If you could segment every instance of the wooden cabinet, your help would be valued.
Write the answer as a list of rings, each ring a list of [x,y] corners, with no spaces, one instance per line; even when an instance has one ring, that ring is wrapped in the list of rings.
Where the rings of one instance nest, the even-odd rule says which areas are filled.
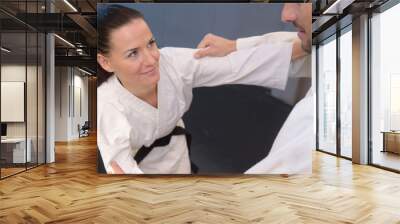
[[[400,132],[382,132],[383,134],[383,152],[390,152],[400,154]]]

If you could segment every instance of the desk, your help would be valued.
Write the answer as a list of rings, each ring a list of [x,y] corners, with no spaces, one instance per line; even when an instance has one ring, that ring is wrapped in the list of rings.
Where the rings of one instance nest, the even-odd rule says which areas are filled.
[[[5,139],[1,139],[1,156],[6,162],[7,163],[20,163],[31,162],[31,145],[32,143],[30,138],[27,138],[27,143],[28,141],[26,153],[25,155],[25,138],[7,138]],[[27,161],[24,160],[27,158]]]
[[[398,131],[386,131],[380,133],[383,133],[383,151],[381,152],[390,152],[398,154],[400,154],[400,132]]]

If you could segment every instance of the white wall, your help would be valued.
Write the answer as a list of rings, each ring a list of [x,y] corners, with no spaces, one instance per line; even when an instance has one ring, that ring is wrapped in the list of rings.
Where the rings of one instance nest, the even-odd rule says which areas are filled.
[[[37,157],[40,163],[44,163],[44,133],[45,135],[44,127],[45,123],[44,118],[44,88],[42,68],[41,66],[36,67],[31,65],[25,66],[25,64],[3,64],[1,67],[1,81],[13,81],[24,82],[26,85],[26,107],[24,102],[21,113],[26,113],[27,117],[26,121],[20,122],[7,122],[7,137],[12,138],[24,138],[25,134],[29,140],[32,153],[32,161],[35,162]],[[12,108],[3,108],[0,110],[12,110]],[[7,96],[2,95],[2,98]],[[12,113],[14,111],[7,111]]]
[[[10,64],[8,65],[2,65],[1,68],[1,80],[4,81],[20,81],[25,82],[25,65],[21,65],[15,64],[14,65]],[[7,123],[7,137],[25,137],[25,123],[23,122],[9,122],[11,123]],[[7,108],[1,108],[3,110]]]
[[[78,123],[81,127],[83,125],[85,121],[88,121],[88,78],[82,76],[83,73],[76,69],[74,69],[74,80],[73,84],[74,90],[71,94],[75,94],[70,98],[74,100],[74,102],[71,102],[71,106],[74,105],[72,112],[71,127],[70,137],[74,139],[79,137],[78,128]],[[80,89],[80,94],[79,92]]]
[[[25,65],[11,64],[7,65],[2,65],[1,68],[1,81],[11,81],[26,82],[25,78],[26,70]],[[25,126],[24,122],[7,122],[7,136],[10,137],[25,137]],[[7,110],[7,108],[1,108],[1,110]]]
[[[29,84],[31,86],[36,86],[36,80],[29,76],[33,75],[36,76],[36,67],[28,65],[26,69],[25,65],[12,64],[6,64],[1,66],[1,81],[11,81],[26,82],[25,77],[27,72]],[[33,111],[36,112],[36,88],[27,88],[27,103],[30,108],[27,112],[27,118],[29,123],[28,126],[28,138],[30,133],[32,133],[31,128],[36,132],[36,120],[37,118],[36,113],[33,113]],[[25,122],[7,122],[7,137],[25,137]],[[2,110],[7,110],[7,108],[2,108]],[[32,124],[33,121],[35,124]]]
[[[55,118],[56,127],[55,140],[58,141],[67,141],[79,138],[78,128],[78,124],[82,126],[88,119],[88,78],[83,76],[81,72],[75,68],[67,67],[56,67],[56,81],[55,104]],[[81,112],[80,114],[79,107],[81,104]]]
[[[69,71],[68,67],[56,67],[55,70],[55,141],[68,141],[68,121],[69,113],[68,115],[69,104],[68,102],[69,98],[68,94],[69,90],[68,91],[70,81],[68,80],[70,79],[68,70]]]

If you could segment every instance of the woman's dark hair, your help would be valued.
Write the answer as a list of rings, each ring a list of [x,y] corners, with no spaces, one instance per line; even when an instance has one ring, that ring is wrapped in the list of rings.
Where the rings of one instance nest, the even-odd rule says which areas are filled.
[[[110,47],[110,37],[112,32],[117,29],[127,24],[135,19],[144,19],[143,15],[139,11],[119,5],[111,5],[100,9],[98,13],[97,25],[98,35],[98,43],[97,48],[97,52],[105,55],[109,53]],[[97,63],[98,70],[97,79],[97,86],[99,86],[109,78],[113,74],[106,71]]]

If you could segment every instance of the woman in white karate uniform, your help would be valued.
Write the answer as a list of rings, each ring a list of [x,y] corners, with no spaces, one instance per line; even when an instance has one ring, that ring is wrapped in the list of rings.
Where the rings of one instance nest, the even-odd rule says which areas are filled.
[[[177,48],[168,48],[158,49],[153,36],[143,17],[138,11],[120,6],[108,6],[106,14],[98,19],[99,38],[97,59],[102,68],[110,74],[103,82],[99,76],[100,84],[97,91],[98,95],[98,134],[97,143],[107,173],[146,174],[190,174],[191,170],[187,142],[185,136],[184,125],[181,117],[189,109],[192,99],[192,89],[196,87],[229,84],[240,84],[259,85],[271,88],[283,89],[286,84],[291,58],[304,54],[298,42],[293,42],[266,44],[234,52],[224,57],[196,59],[194,57],[195,49]]]

